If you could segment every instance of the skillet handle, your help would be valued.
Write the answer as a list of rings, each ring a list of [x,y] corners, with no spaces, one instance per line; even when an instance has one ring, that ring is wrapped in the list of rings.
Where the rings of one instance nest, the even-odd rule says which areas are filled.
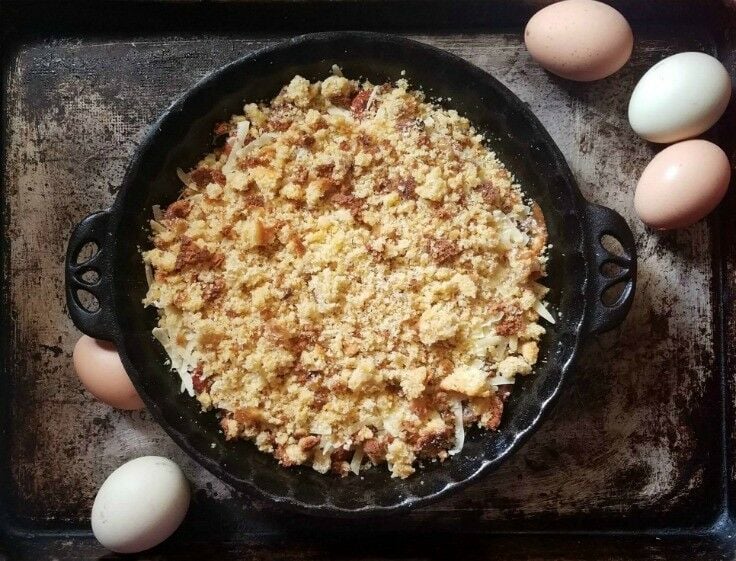
[[[73,230],[67,249],[65,264],[65,285],[67,306],[70,317],[79,330],[93,338],[112,341],[114,330],[111,300],[109,264],[109,241],[107,231],[109,211],[105,210],[91,214],[81,221]],[[93,243],[97,247],[92,255],[82,262],[77,262],[85,245]],[[98,306],[94,307],[80,298],[80,293],[87,293],[87,301],[90,295],[97,301]]]
[[[612,329],[623,322],[633,303],[636,281],[636,248],[632,232],[624,219],[614,210],[588,202],[586,212],[587,259],[589,270],[589,281],[586,296],[591,311],[586,329],[589,334],[598,334]],[[605,235],[614,237],[621,245],[624,255],[616,255],[603,246],[602,240]],[[612,287],[621,283],[625,284],[619,297],[613,303],[604,303],[604,293]],[[606,268],[616,269],[609,273]]]

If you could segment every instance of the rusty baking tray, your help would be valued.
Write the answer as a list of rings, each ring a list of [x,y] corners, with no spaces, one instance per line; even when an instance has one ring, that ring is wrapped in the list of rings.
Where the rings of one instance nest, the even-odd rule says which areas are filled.
[[[88,517],[95,491],[109,472],[125,460],[144,454],[165,454],[181,464],[194,485],[193,503],[185,523],[168,542],[139,559],[382,559],[386,558],[555,559],[736,559],[736,535],[732,508],[736,326],[732,296],[736,283],[736,197],[733,192],[708,221],[672,234],[648,232],[632,213],[633,190],[638,176],[657,148],[638,139],[626,124],[628,95],[645,70],[664,56],[689,49],[716,54],[736,76],[736,6],[725,0],[614,0],[635,27],[636,44],[631,62],[612,78],[593,84],[576,84],[554,78],[532,63],[520,39],[524,21],[548,0],[414,1],[388,2],[208,2],[3,3],[2,235],[0,445],[0,559],[112,559],[90,536]],[[632,313],[618,330],[590,340],[569,385],[539,431],[497,472],[450,499],[396,518],[339,522],[282,513],[269,504],[233,492],[187,458],[146,414],[114,411],[86,395],[73,373],[70,353],[78,335],[64,309],[62,260],[69,231],[83,216],[112,202],[127,162],[149,125],[178,95],[211,70],[254,49],[298,33],[327,29],[372,29],[400,33],[444,48],[491,72],[530,105],[563,151],[587,199],[613,208],[627,218],[635,234],[639,256],[638,291]],[[736,112],[732,107],[711,136],[733,156]]]

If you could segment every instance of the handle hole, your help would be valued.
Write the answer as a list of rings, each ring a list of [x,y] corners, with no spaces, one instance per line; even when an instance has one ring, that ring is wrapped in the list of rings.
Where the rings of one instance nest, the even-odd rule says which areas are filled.
[[[76,289],[76,298],[77,302],[86,312],[91,313],[97,312],[100,308],[99,301],[96,296],[87,290],[81,289]]]
[[[607,278],[614,278],[620,275],[624,270],[620,265],[612,261],[604,261],[601,265],[599,270],[602,275]]]
[[[614,307],[618,305],[622,299],[625,290],[628,284],[628,281],[622,281],[617,283],[616,283],[604,290],[601,296],[600,300],[603,305],[607,307]]]
[[[99,251],[99,247],[96,242],[91,241],[84,244],[79,250],[76,254],[75,261],[76,265],[80,265],[85,263],[92,259]]]
[[[88,284],[97,284],[100,279],[100,273],[95,269],[88,269],[80,276],[81,280]]]
[[[600,239],[601,246],[605,249],[610,253],[617,256],[621,257],[625,256],[625,252],[623,247],[619,240],[613,236],[608,234],[603,234]]]

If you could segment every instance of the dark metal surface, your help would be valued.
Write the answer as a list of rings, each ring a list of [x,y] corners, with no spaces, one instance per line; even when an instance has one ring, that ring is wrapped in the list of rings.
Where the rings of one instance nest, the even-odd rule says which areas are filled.
[[[498,472],[454,498],[399,519],[358,525],[278,515],[265,504],[236,494],[187,459],[145,413],[120,413],[94,401],[74,378],[69,355],[78,334],[67,317],[63,294],[63,255],[68,231],[85,215],[111,203],[128,161],[151,122],[180,94],[210,70],[274,39],[261,29],[248,29],[249,8],[241,6],[238,18],[225,26],[232,35],[222,37],[211,21],[208,33],[138,36],[134,15],[119,18],[122,32],[95,39],[95,22],[84,27],[83,10],[59,41],[23,42],[7,54],[4,70],[3,341],[1,464],[4,537],[0,542],[12,559],[94,559],[105,552],[89,538],[87,521],[94,492],[110,471],[129,458],[149,453],[168,455],[181,464],[194,485],[194,502],[183,528],[155,554],[160,558],[221,559],[443,557],[534,559],[732,559],[734,550],[733,527],[725,498],[730,497],[735,328],[732,295],[736,285],[735,203],[733,191],[716,217],[683,231],[665,234],[649,232],[633,217],[632,200],[636,178],[657,148],[639,140],[628,128],[625,107],[634,84],[644,71],[663,56],[684,50],[716,52],[734,72],[733,33],[696,18],[704,2],[648,2],[642,17],[659,17],[635,27],[636,43],[631,63],[613,77],[595,84],[574,84],[552,78],[532,63],[523,47],[517,20],[472,20],[473,33],[418,27],[409,34],[455,53],[492,72],[534,110],[563,151],[587,199],[617,209],[632,226],[639,254],[638,287],[633,309],[620,329],[596,338],[582,357],[573,380],[539,432]],[[722,143],[734,136],[728,126],[714,133]],[[518,3],[488,2],[509,14]],[[332,22],[329,6],[312,18]],[[202,26],[215,6],[197,12]],[[178,18],[183,30],[193,30],[193,20]],[[116,25],[107,18],[100,25],[110,30]],[[177,18],[166,20],[167,30],[176,27]]]

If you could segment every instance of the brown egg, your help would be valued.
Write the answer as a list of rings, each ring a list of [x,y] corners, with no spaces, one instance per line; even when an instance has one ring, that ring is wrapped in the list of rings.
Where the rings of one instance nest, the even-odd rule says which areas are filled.
[[[79,378],[88,391],[101,401],[116,408],[127,410],[138,410],[145,407],[123,366],[119,356],[113,344],[83,335],[75,345],[73,356],[74,367]]]
[[[591,81],[605,78],[620,69],[629,59],[633,46],[633,33],[626,19],[616,10],[607,4],[593,0],[564,0],[552,4],[537,12],[527,24],[524,37],[527,48],[533,59],[547,70],[561,77],[578,81]]]
[[[707,215],[720,203],[727,191],[730,180],[731,172],[729,161],[723,150],[713,143],[699,139],[676,143],[663,150],[655,156],[642,173],[636,188],[634,200],[635,209],[641,220],[652,228],[664,230],[669,229],[684,228],[699,221]]]

